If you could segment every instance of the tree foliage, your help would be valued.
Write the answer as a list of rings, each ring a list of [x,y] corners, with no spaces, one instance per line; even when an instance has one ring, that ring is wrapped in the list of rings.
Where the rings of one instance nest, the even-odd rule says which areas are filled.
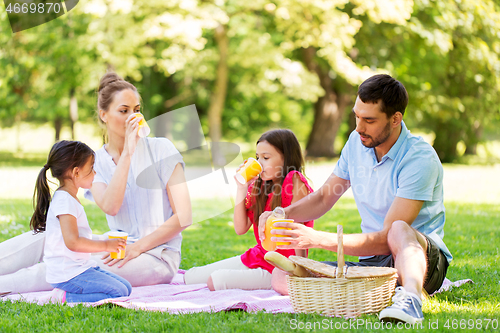
[[[484,131],[497,124],[500,117],[500,6],[491,0],[294,0],[256,1],[226,0],[205,1],[191,0],[90,0],[79,4],[71,12],[46,24],[14,34],[10,31],[6,11],[0,11],[0,126],[11,126],[15,121],[53,122],[56,129],[63,121],[69,124],[94,117],[97,81],[108,70],[114,70],[135,84],[141,93],[146,117],[152,117],[185,105],[196,104],[205,132],[219,133],[228,139],[252,140],[268,127],[291,127],[302,141],[308,140],[307,150],[312,156],[334,155],[333,145],[345,113],[353,102],[357,85],[376,72],[388,72],[403,82],[410,93],[410,104],[405,118],[408,124],[436,133],[434,145],[443,161],[453,161],[457,155],[457,143],[462,140],[471,154]],[[78,113],[70,112],[70,105],[78,105]]]

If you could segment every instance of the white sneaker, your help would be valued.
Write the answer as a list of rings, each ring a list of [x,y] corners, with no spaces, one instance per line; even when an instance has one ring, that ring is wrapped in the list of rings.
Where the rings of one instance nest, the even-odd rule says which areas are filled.
[[[422,305],[421,301],[417,296],[412,293],[407,293],[405,289],[401,286],[396,288],[396,292],[392,299],[394,304],[382,310],[379,315],[379,319],[383,321],[392,321],[403,322],[411,324],[419,323],[423,321]]]

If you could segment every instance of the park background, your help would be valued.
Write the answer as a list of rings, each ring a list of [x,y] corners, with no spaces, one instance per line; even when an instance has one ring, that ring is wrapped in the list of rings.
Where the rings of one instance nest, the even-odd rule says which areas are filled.
[[[242,149],[243,157],[254,156],[255,143],[260,134],[271,128],[289,128],[295,132],[307,156],[305,172],[317,190],[332,171],[342,147],[356,123],[351,112],[359,83],[375,73],[389,73],[406,85],[411,100],[403,118],[412,133],[420,135],[434,147],[444,165],[447,218],[445,241],[455,257],[447,276],[452,280],[471,278],[477,283],[435,297],[424,306],[425,316],[431,320],[500,318],[499,247],[500,151],[500,4],[495,0],[369,0],[183,1],[88,0],[79,2],[73,10],[53,21],[18,33],[12,33],[7,12],[0,6],[0,242],[28,230],[35,179],[53,143],[61,139],[81,140],[97,150],[103,144],[103,132],[96,122],[96,91],[100,77],[107,71],[114,71],[137,86],[142,98],[141,111],[150,119],[188,105],[195,104],[206,140],[234,142]],[[288,330],[290,317],[311,320],[308,316],[229,313],[180,316],[134,312],[117,308],[80,308],[40,307],[17,303],[0,306],[2,331],[31,330],[79,330],[89,312],[99,323],[95,330],[140,331],[175,330]],[[239,254],[254,243],[252,234],[237,237],[232,229],[232,210],[187,228],[184,233],[182,269],[204,264]],[[334,231],[337,223],[343,223],[347,232],[360,232],[359,219],[352,196],[346,195],[333,210],[317,222],[317,229]],[[197,205],[204,208],[195,212],[200,220],[212,214],[217,203],[208,191],[192,194]],[[106,231],[105,215],[92,203],[84,201],[93,228],[97,233]],[[331,260],[331,254],[313,249],[311,257],[318,260]],[[29,310],[45,318],[40,324],[26,319]],[[155,135],[168,137],[173,128],[153,128]],[[366,316],[367,320],[376,321],[375,316]]]

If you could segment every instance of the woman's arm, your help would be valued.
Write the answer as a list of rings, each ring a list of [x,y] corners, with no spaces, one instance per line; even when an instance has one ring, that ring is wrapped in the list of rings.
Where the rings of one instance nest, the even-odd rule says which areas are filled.
[[[139,137],[137,132],[139,117],[135,118],[132,114],[126,121],[126,134],[124,146],[119,158],[116,168],[109,185],[102,183],[95,183],[92,185],[91,192],[94,200],[101,210],[107,214],[113,216],[117,214],[122,205],[125,194],[131,159],[132,156],[135,151]]]
[[[122,250],[125,249],[126,244],[126,240],[120,238],[98,241],[79,236],[77,221],[75,216],[68,214],[64,214],[58,216],[65,245],[70,250],[76,252],[92,253],[101,252],[119,252],[121,248]]]
[[[192,224],[192,220],[191,203],[182,165],[178,162],[166,187],[168,197],[174,214],[153,232],[134,243],[127,246],[125,256],[118,267],[121,267],[130,260],[138,256],[142,253],[154,248],[169,241],[190,225]],[[113,260],[109,265],[113,265],[119,260]]]

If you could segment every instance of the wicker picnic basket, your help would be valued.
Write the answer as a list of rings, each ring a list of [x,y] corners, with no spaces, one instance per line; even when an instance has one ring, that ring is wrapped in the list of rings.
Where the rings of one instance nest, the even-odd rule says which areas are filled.
[[[290,256],[291,260],[310,271],[311,267],[308,263],[312,261],[313,275],[321,277],[307,277],[287,276],[287,283],[292,306],[295,312],[308,313],[317,313],[330,316],[353,317],[363,314],[378,312],[389,305],[396,286],[397,270],[393,268],[381,267],[346,267],[344,259],[342,226],[338,225],[338,268],[329,267],[330,272],[335,269],[335,275],[329,274],[329,277],[322,277],[321,271],[313,268],[323,264],[309,259]]]

